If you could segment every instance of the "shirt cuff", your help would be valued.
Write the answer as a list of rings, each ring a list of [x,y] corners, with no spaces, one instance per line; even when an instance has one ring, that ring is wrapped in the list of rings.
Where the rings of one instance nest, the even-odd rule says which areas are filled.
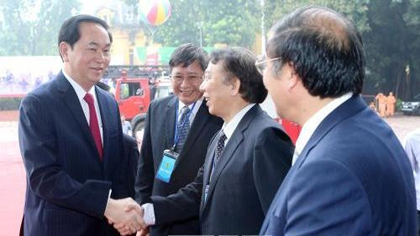
[[[106,206],[105,207],[104,216],[106,211],[106,210],[108,206],[110,198],[111,198],[112,189],[110,189],[109,192]]]
[[[144,221],[148,226],[151,225],[155,225],[155,218],[154,207],[152,203],[145,203],[147,204],[143,204],[142,207],[144,210],[144,218],[143,216]]]

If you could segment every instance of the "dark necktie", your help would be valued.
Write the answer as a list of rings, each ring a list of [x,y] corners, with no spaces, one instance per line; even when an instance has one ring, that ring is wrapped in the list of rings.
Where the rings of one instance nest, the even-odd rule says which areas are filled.
[[[92,95],[88,93],[84,96],[84,100],[88,103],[89,109],[89,115],[90,119],[89,120],[89,124],[92,136],[93,136],[99,155],[100,160],[102,161],[103,156],[103,152],[101,138],[96,110],[94,104],[94,100]]]
[[[220,136],[218,141],[215,153],[214,164],[214,169],[215,169],[218,162],[223,152],[225,144],[225,141],[227,138],[222,129],[220,132]]]
[[[190,126],[189,117],[188,119],[187,115],[190,111],[189,107],[188,106],[184,106],[181,110],[181,117],[177,125],[178,139],[177,141],[176,152],[180,153],[184,145],[185,141],[186,141]]]

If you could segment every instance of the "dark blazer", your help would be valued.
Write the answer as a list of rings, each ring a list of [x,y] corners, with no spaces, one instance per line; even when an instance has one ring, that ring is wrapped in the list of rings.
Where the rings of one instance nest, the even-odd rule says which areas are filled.
[[[247,113],[240,122],[228,141],[209,184],[210,175],[219,134],[214,138],[209,146],[204,167],[200,171],[195,181],[181,190],[176,194],[167,198],[157,197],[152,197],[156,216],[156,220],[158,224],[172,221],[177,219],[199,215],[202,233],[208,235],[254,235],[258,233],[270,204],[279,186],[290,168],[293,150],[293,146],[290,139],[273,119],[268,116],[259,106],[255,105]],[[205,187],[209,183],[208,198],[204,199]]]
[[[127,169],[127,178],[129,189],[130,197],[134,198],[135,196],[135,191],[134,189],[135,181],[137,173],[137,167],[139,158],[139,154],[137,142],[134,138],[128,135],[123,133],[123,138],[124,154],[126,159],[127,157],[127,161],[126,163],[128,164]]]
[[[109,192],[112,188],[112,198],[129,197],[127,182],[121,173],[127,165],[124,161],[123,154],[122,133],[118,107],[114,99],[101,89],[95,89],[100,109],[103,126],[103,161],[101,161],[80,103],[74,90],[63,74],[59,73],[56,79],[39,87],[25,97],[21,103],[19,123],[19,140],[21,152],[27,175],[27,185],[24,212],[24,227],[25,235],[107,235],[116,233],[103,217],[108,198]]]
[[[155,178],[158,169],[163,156],[164,150],[173,147],[176,118],[176,110],[178,99],[174,96],[170,96],[152,102],[148,110],[146,121],[143,141],[141,149],[136,182],[136,200],[141,204],[151,202],[150,196],[167,196],[176,192],[181,188],[193,181],[200,167],[203,165],[208,144],[213,135],[219,130],[223,122],[220,118],[210,115],[204,102],[203,102],[194,119],[184,146],[176,163],[171,179],[170,183],[166,183]],[[151,232],[152,235],[171,235],[200,234],[198,221],[198,217],[194,216],[177,222],[173,222],[169,225],[162,225],[159,227],[152,227]]]
[[[337,108],[323,120],[306,145],[281,186],[270,208],[260,234],[265,235],[416,235],[416,202],[413,177],[408,160],[400,143],[389,126],[370,109],[366,105],[359,96],[354,96]]]

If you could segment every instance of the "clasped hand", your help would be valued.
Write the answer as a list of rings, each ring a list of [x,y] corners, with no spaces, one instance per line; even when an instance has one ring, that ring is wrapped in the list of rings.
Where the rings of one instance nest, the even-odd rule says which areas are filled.
[[[123,199],[116,200],[110,198],[105,211],[105,217],[108,219],[109,223],[113,225],[115,229],[117,229],[121,235],[130,235],[142,230],[147,227],[143,219],[144,212],[141,206],[135,202],[132,198],[127,198]]]

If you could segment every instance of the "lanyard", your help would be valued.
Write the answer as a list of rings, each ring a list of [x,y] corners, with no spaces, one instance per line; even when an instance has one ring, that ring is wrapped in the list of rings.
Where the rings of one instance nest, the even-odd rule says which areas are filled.
[[[178,109],[179,103],[177,103],[176,108],[176,118],[175,127],[174,144],[173,148],[174,150],[179,140],[178,127],[178,114],[179,116]],[[182,124],[181,125],[181,130],[183,129],[186,123],[186,122],[189,118],[196,104],[196,102],[194,102],[193,106],[187,114]]]

